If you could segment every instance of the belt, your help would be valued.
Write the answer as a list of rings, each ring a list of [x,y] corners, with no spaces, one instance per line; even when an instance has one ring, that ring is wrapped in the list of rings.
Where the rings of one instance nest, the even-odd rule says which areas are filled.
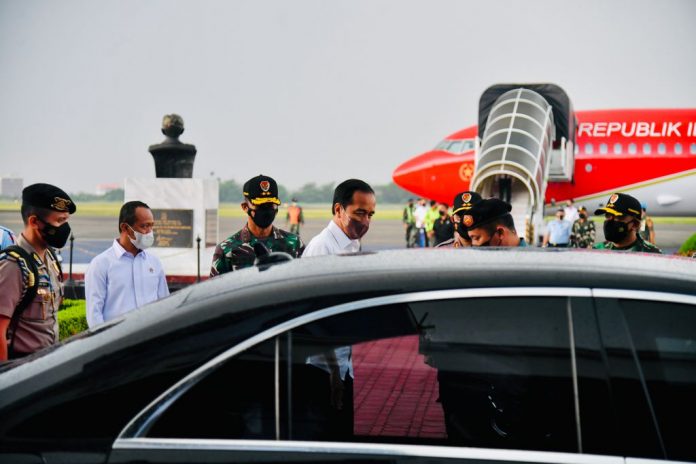
[[[553,243],[549,242],[548,245],[548,246],[553,247],[567,247],[570,245],[567,243]]]

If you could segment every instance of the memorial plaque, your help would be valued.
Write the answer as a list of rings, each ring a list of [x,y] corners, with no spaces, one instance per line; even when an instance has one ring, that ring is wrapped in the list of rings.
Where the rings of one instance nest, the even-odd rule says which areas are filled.
[[[155,223],[154,229],[155,241],[154,247],[177,248],[193,248],[193,210],[185,209],[152,209]]]
[[[205,247],[216,246],[218,243],[218,209],[206,209],[205,220]]]

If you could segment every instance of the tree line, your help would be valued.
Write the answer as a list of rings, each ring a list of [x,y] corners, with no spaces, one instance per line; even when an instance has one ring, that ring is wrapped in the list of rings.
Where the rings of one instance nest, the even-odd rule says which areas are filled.
[[[334,189],[337,184],[333,182],[322,184],[310,182],[297,189],[291,190],[282,185],[278,185],[280,199],[285,203],[289,203],[294,197],[302,203],[331,203]],[[380,203],[404,203],[415,195],[391,183],[372,186]],[[220,202],[235,203],[243,201],[242,184],[233,179],[220,181],[219,194]],[[124,202],[124,189],[116,189],[101,195],[84,193],[70,194],[75,202]]]

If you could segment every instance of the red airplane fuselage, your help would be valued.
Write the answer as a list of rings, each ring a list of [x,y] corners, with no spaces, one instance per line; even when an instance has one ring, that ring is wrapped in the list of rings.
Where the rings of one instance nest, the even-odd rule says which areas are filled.
[[[591,200],[616,191],[637,191],[646,196],[654,196],[656,184],[666,192],[663,198],[679,198],[695,203],[696,195],[696,109],[626,109],[616,110],[579,111],[575,113],[578,121],[576,138],[574,178],[572,182],[549,182],[544,202],[574,200]],[[474,146],[478,131],[477,126],[471,126],[447,137],[434,149],[406,161],[393,172],[395,184],[420,196],[449,204],[457,193],[468,189],[474,170]],[[638,198],[642,201],[650,200],[652,214],[663,205],[663,199],[658,203],[655,198]],[[670,193],[669,184],[676,186],[678,195]],[[684,177],[693,176],[689,182],[684,183]],[[691,198],[681,198],[691,193]]]

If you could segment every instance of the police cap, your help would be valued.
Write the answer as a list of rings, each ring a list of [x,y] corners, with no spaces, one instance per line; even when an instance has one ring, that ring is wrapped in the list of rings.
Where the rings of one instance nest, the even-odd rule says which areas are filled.
[[[479,201],[470,208],[463,217],[462,222],[467,229],[474,229],[493,221],[504,216],[510,212],[512,208],[510,204],[502,200],[496,198],[492,198]]]
[[[48,184],[43,183],[31,184],[22,190],[22,204],[24,205],[47,209],[59,212],[67,212],[72,215],[76,210],[76,206],[68,194],[58,187]]]
[[[613,193],[604,207],[597,209],[594,214],[597,215],[607,214],[608,213],[618,217],[629,215],[639,219],[641,218],[641,203],[635,198],[629,195],[621,193]]]
[[[281,203],[278,197],[278,187],[276,182],[273,178],[263,175],[259,175],[248,180],[243,187],[243,195],[254,205],[259,205],[269,203],[280,205]]]
[[[482,197],[478,193],[471,191],[465,191],[455,195],[453,202],[453,214],[461,213],[461,212],[470,210],[472,206],[482,200]]]

